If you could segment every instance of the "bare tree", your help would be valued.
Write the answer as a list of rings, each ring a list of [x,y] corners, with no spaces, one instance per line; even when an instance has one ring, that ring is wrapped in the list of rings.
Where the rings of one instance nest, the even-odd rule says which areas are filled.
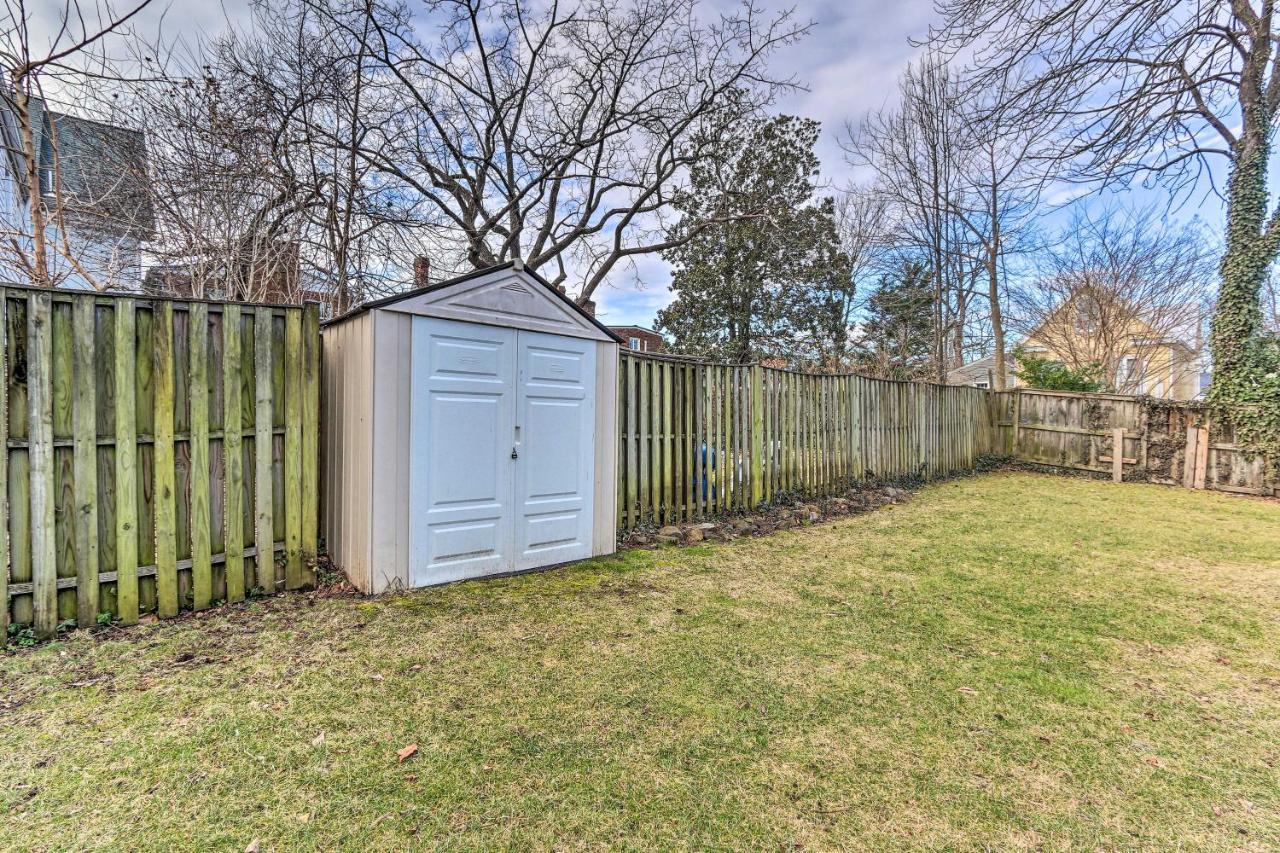
[[[1139,393],[1157,381],[1166,381],[1172,366],[1164,359],[1172,346],[1187,356],[1180,369],[1198,371],[1199,330],[1214,272],[1214,255],[1195,226],[1163,227],[1150,211],[1128,212],[1109,210],[1094,215],[1078,214],[1064,230],[1061,241],[1046,252],[1038,275],[1030,283],[1012,290],[1011,319],[1012,326],[1047,351],[1046,356],[1075,369],[1096,366],[1107,385],[1122,393]]]
[[[143,194],[143,152],[140,136],[132,138],[105,125],[55,109],[54,98],[83,105],[97,89],[126,79],[110,47],[128,33],[127,26],[150,2],[142,0],[119,12],[106,2],[90,4],[69,0],[55,14],[49,36],[37,35],[41,22],[22,0],[5,0],[0,45],[0,132],[6,157],[3,208],[0,212],[0,264],[39,287],[54,287],[72,277],[101,290],[118,283],[116,250],[101,235],[124,228],[135,254],[137,234],[149,228],[149,212]]]
[[[333,15],[343,15],[357,34],[368,8],[319,8],[315,3],[256,8],[249,32],[227,34],[193,57],[167,58],[164,81],[136,92],[135,107],[151,129],[152,183],[159,218],[153,252],[164,264],[152,280],[159,287],[251,299],[324,298],[338,312],[363,299],[400,286],[413,257],[432,249],[430,224],[417,217],[416,204],[380,178],[359,151],[371,129],[392,112],[367,62],[367,45],[347,29],[332,26]]]
[[[962,95],[956,79],[939,59],[927,56],[904,73],[899,82],[900,104],[868,114],[858,126],[849,126],[843,146],[850,164],[870,169],[875,177],[871,190],[880,196],[895,233],[895,244],[928,267],[933,289],[933,367],[936,380],[944,383],[948,369],[963,358],[963,337],[970,303],[975,265],[971,236],[954,213],[962,204],[957,196],[963,192],[961,134],[963,126],[955,101]]]
[[[479,0],[430,0],[416,7],[378,2],[359,15],[346,15],[315,5],[333,27],[363,46],[366,66],[386,100],[384,119],[366,129],[357,146],[360,159],[401,195],[416,200],[422,217],[451,229],[462,249],[461,266],[481,267],[517,257],[558,284],[580,277],[579,300],[588,300],[613,269],[633,257],[673,247],[665,221],[693,163],[722,128],[756,112],[790,82],[770,77],[766,63],[775,50],[798,39],[807,29],[785,14],[766,18],[753,3],[703,24],[697,0],[646,0],[622,6],[603,0],[537,5],[520,0],[498,4]],[[681,229],[681,239],[691,239],[700,229]]]
[[[887,196],[909,243],[924,251],[941,274],[934,279],[938,303],[935,310],[936,347],[941,347],[944,336],[950,340],[949,352],[935,359],[947,367],[963,361],[974,346],[985,351],[988,340],[995,354],[994,388],[1005,388],[1006,349],[1002,304],[1011,255],[1026,252],[1039,214],[1042,191],[1052,173],[1043,168],[1042,153],[1054,127],[1051,119],[1015,115],[1001,108],[1000,92],[972,90],[950,71],[942,56],[928,55],[903,77],[901,105],[869,116],[857,130],[851,130],[845,146],[850,162],[870,166],[877,176],[876,191]],[[981,314],[981,300],[985,300],[987,311]]]
[[[1221,291],[1211,330],[1216,385],[1247,392],[1256,337],[1261,329],[1260,291],[1280,248],[1280,206],[1269,200],[1268,163],[1274,141],[1274,118],[1280,105],[1280,64],[1276,60],[1277,28],[1272,0],[1076,0],[940,0],[943,24],[931,35],[934,46],[945,53],[971,57],[974,85],[991,86],[1015,79],[1004,100],[1007,108],[1021,114],[1048,114],[1061,117],[1063,125],[1054,159],[1068,166],[1075,180],[1106,183],[1153,177],[1181,190],[1191,188],[1213,158],[1228,167],[1226,240],[1221,262]]]

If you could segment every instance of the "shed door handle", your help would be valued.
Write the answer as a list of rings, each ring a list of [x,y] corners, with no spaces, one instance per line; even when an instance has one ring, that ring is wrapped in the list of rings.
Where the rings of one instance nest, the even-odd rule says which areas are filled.
[[[513,446],[510,457],[512,460],[518,459],[518,452],[517,448]]]

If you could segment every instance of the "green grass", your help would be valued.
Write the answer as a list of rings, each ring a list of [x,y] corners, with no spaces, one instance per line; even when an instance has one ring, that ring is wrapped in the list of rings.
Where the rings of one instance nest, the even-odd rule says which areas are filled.
[[[557,571],[372,600],[283,598],[98,638],[86,635],[0,659],[0,845],[23,849],[104,847],[241,849],[257,838],[263,849],[453,847],[779,848],[989,847],[1214,848],[1280,846],[1280,504],[1213,494],[1026,474],[996,474],[931,486],[909,503],[828,525],[730,544],[623,554]],[[395,751],[413,742],[419,753],[400,764]]]

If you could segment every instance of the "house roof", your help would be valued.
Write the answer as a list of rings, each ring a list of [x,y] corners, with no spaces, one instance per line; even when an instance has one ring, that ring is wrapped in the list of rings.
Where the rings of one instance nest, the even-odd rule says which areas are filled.
[[[1201,346],[1199,330],[1202,314],[1202,308],[1196,303],[1185,302],[1162,305],[1157,308],[1166,319],[1175,319],[1164,334],[1155,334],[1150,315],[1144,317],[1142,310],[1132,309],[1133,319],[1154,334],[1146,338],[1135,330],[1129,336],[1132,345],[1160,345],[1179,346],[1193,354]],[[1061,315],[1068,310],[1083,293],[1077,290],[1067,296],[1024,336],[1024,340],[1033,340],[1044,336],[1046,326],[1071,322],[1070,318],[1063,319]]]
[[[52,169],[56,152],[65,213],[70,224],[76,227],[112,234],[149,235],[154,227],[154,216],[147,187],[145,135],[140,131],[50,110],[42,99],[33,97],[28,101],[35,146],[41,170]],[[9,95],[0,98],[0,138],[3,142],[6,163],[24,199],[30,195],[15,108]]]
[[[993,370],[996,365],[996,359],[993,354],[964,364],[959,367],[951,369],[947,374],[948,381],[960,380],[983,375],[988,371]],[[1010,367],[1015,366],[1015,360],[1012,354],[1006,354],[1006,364]]]
[[[374,309],[395,309],[407,302],[435,294],[509,270],[519,274],[523,279],[534,282],[542,290],[579,319],[589,324],[613,342],[623,343],[622,338],[575,302],[539,274],[525,267],[520,261],[516,260],[474,271],[446,280],[366,302],[323,324],[327,326],[336,324]]]

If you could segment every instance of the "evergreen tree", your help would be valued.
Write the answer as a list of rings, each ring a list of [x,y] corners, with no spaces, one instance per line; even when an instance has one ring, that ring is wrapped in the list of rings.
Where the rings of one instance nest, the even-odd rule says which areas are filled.
[[[766,359],[781,360],[791,365],[840,363],[846,356],[846,313],[853,293],[849,260],[840,249],[833,198],[813,199],[819,162],[814,152],[819,123],[786,115],[749,123],[717,142],[717,154],[692,169],[689,189],[676,204],[684,215],[670,236],[677,241],[687,236],[687,229],[698,229],[691,238],[664,253],[675,269],[671,289],[678,294],[675,301],[657,315],[657,327],[672,337],[675,350],[740,363]]]
[[[931,374],[934,349],[934,292],[931,273],[924,265],[913,261],[905,261],[897,272],[881,276],[867,302],[866,317],[858,335],[857,360],[859,369],[878,377],[904,380],[928,378]]]

